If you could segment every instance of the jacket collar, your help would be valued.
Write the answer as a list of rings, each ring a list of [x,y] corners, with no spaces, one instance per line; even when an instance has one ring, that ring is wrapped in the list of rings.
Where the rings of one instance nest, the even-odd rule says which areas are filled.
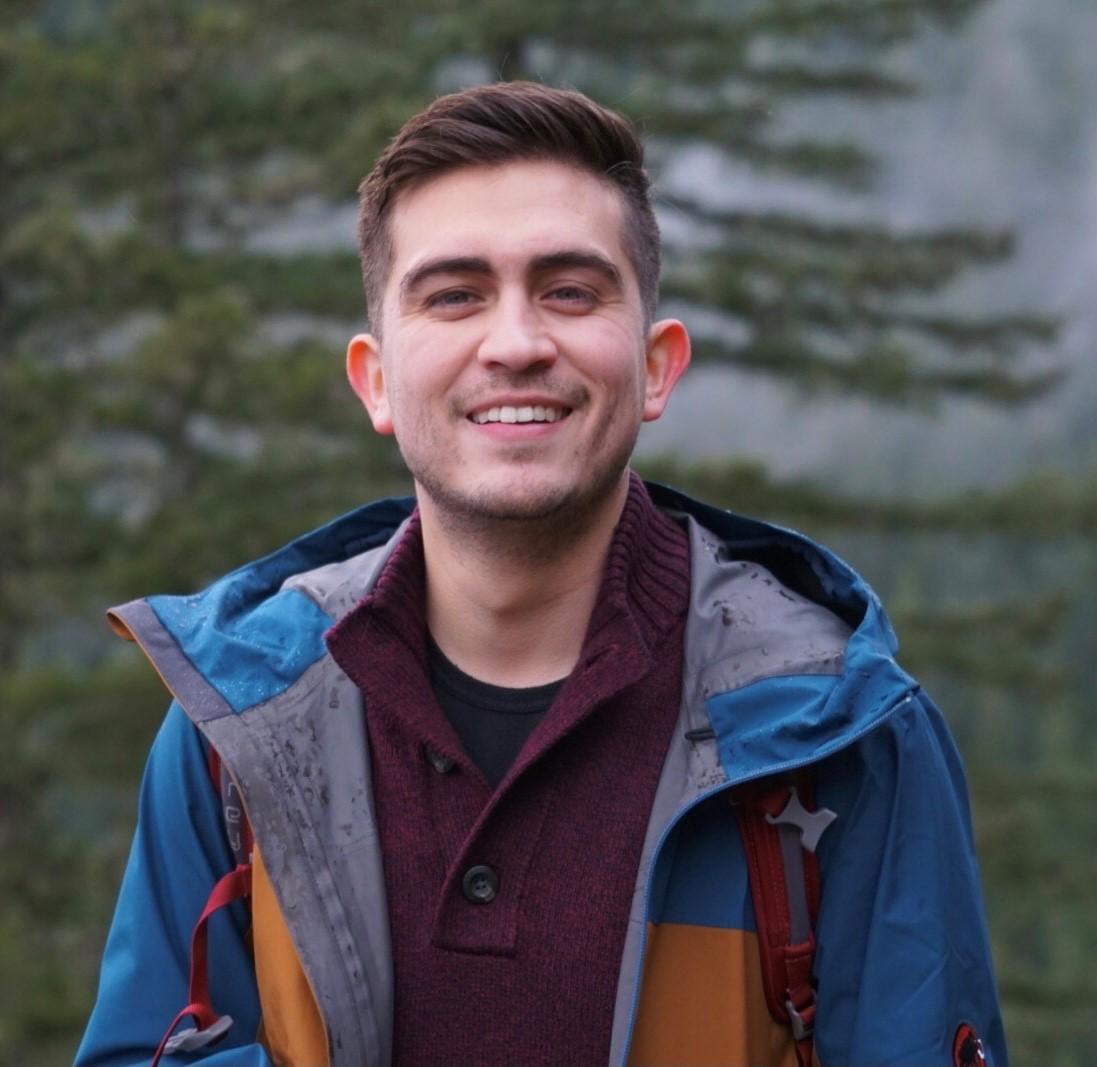
[[[687,629],[683,711],[686,731],[714,732],[726,772],[749,776],[773,765],[794,763],[842,745],[866,730],[896,695],[914,684],[891,660],[897,642],[876,595],[858,575],[832,553],[797,532],[719,510],[662,485],[647,486],[656,505],[691,528],[691,611]],[[371,588],[415,503],[406,497],[366,505],[229,574],[195,596],[147,598],[110,612],[116,630],[141,642],[173,690],[173,645],[225,706],[236,712],[278,694],[326,652],[322,634]],[[824,704],[782,720],[785,705],[732,697],[755,692],[758,681],[797,678],[832,678]],[[748,752],[739,743],[745,734],[771,737],[765,751]],[[204,718],[227,710],[215,702]],[[872,708],[866,718],[850,710]]]

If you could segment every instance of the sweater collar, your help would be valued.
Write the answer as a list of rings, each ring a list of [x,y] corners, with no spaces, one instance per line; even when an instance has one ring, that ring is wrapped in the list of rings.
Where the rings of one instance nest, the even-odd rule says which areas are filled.
[[[689,544],[685,531],[655,507],[640,477],[630,471],[628,494],[608,551],[599,590],[576,668],[589,667],[609,653],[625,656],[619,662],[629,675],[642,675],[661,636],[684,615],[688,606]],[[372,589],[327,635],[329,649],[341,665],[357,658],[352,649],[365,629],[400,639],[425,665],[425,608],[426,578],[421,519],[416,508]]]

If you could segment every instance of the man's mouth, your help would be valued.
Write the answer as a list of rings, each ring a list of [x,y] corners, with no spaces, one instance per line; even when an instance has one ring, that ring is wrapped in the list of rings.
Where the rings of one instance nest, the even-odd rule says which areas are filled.
[[[558,421],[570,414],[571,408],[536,405],[516,406],[504,405],[492,407],[472,414],[468,417],[476,424],[503,423],[550,423]]]

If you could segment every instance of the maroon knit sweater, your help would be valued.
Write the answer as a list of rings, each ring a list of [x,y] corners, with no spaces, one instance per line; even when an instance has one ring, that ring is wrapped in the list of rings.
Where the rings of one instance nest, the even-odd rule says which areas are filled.
[[[388,561],[373,591],[328,634],[332,656],[363,691],[392,936],[395,983],[393,1067],[603,1065],[607,1062],[619,967],[646,824],[679,707],[689,572],[688,540],[684,531],[655,508],[638,478],[632,476],[628,499],[611,544],[600,590],[577,665],[494,794],[465,752],[433,696],[426,674],[423,547],[417,516]],[[466,873],[477,864],[489,866],[497,879],[496,895],[486,904],[469,900],[463,888]]]

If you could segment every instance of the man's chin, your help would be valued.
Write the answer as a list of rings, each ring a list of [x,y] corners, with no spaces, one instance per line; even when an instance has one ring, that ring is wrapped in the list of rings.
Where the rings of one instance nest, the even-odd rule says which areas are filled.
[[[430,492],[433,502],[444,511],[468,521],[509,523],[536,522],[553,518],[569,511],[574,506],[579,495],[573,491],[539,492],[505,492],[494,490],[463,494]]]
[[[481,485],[460,493],[451,487],[430,486],[417,479],[420,492],[429,496],[434,507],[460,523],[481,525],[495,523],[509,526],[526,523],[537,525],[547,521],[566,522],[588,517],[611,503],[621,479],[621,473],[596,485],[531,485],[505,486]]]

